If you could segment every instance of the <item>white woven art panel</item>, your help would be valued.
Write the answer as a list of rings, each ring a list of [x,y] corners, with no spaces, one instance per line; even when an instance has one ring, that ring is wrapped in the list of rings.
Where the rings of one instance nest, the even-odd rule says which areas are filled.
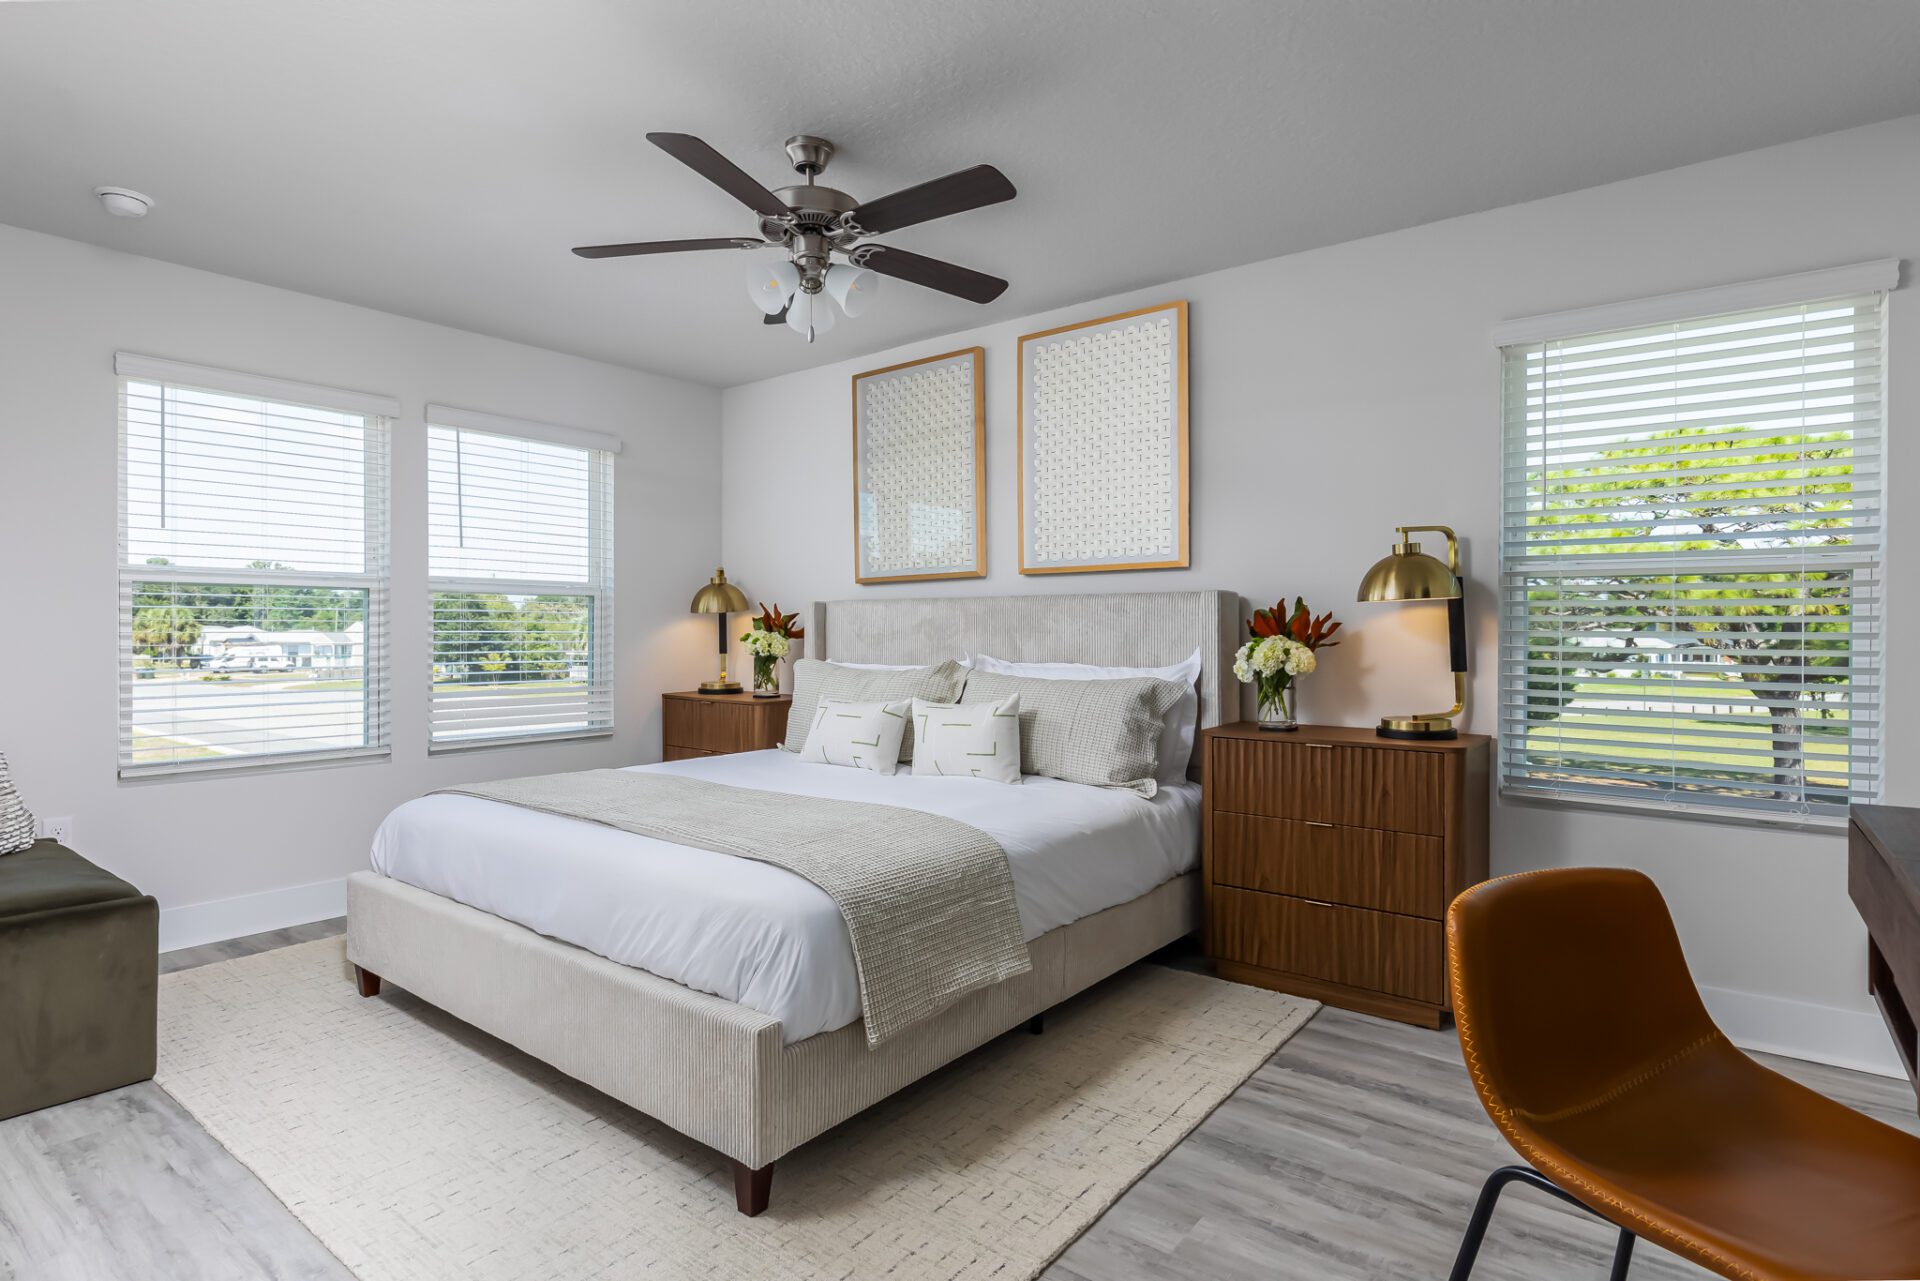
[[[978,519],[982,353],[978,348],[896,369],[855,377],[856,535],[858,580],[902,580],[984,574]]]
[[[1185,303],[1024,339],[1021,344],[1023,573],[1106,568],[1148,568],[1184,565],[1187,559],[1184,393]]]

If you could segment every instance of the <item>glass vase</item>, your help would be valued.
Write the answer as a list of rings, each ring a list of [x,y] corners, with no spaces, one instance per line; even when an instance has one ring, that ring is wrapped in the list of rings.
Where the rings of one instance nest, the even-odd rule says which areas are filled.
[[[1290,732],[1298,729],[1298,723],[1294,715],[1294,691],[1290,681],[1276,690],[1260,689],[1258,697],[1258,725],[1261,730],[1277,732]]]
[[[779,692],[779,681],[776,660],[772,655],[753,655],[753,680],[752,691],[755,697],[770,697],[777,696]]]

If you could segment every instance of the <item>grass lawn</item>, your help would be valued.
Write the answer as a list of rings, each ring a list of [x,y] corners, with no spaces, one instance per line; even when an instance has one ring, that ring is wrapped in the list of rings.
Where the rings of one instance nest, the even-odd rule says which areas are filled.
[[[1626,683],[1595,682],[1575,686],[1576,700],[1557,718],[1528,729],[1529,750],[1549,755],[1564,755],[1595,763],[1645,766],[1666,764],[1688,773],[1717,773],[1717,769],[1764,776],[1771,729],[1764,707],[1750,692],[1730,682],[1724,690],[1702,691],[1696,702],[1730,708],[1735,717],[1751,716],[1751,724],[1649,710],[1644,714],[1597,707],[1583,712],[1581,700],[1629,702],[1638,694],[1655,694],[1676,697],[1691,693],[1664,682]],[[1815,783],[1840,789],[1846,788],[1845,762],[1849,750],[1845,712],[1828,717],[1806,717],[1801,721],[1802,741]],[[1834,760],[1835,772],[1820,771],[1822,757]],[[1562,740],[1565,732],[1579,737]]]

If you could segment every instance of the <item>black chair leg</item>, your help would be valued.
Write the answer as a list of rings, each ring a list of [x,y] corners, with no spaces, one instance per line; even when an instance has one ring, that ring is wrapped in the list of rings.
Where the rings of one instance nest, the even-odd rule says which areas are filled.
[[[1468,1281],[1500,1194],[1508,1184],[1520,1182],[1546,1192],[1591,1214],[1589,1208],[1528,1166],[1507,1166],[1495,1170],[1485,1182],[1468,1223],[1449,1281]],[[1635,1238],[1629,1230],[1621,1229],[1608,1281],[1626,1281]]]
[[[1609,1281],[1626,1281],[1636,1238],[1632,1232],[1621,1228],[1620,1235],[1609,1276]]]

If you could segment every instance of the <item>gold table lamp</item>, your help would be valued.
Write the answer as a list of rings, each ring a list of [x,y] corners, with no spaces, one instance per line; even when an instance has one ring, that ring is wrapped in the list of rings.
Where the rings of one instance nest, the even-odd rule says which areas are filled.
[[[1444,712],[1382,717],[1377,732],[1384,738],[1425,740],[1457,738],[1456,719],[1464,712],[1467,692],[1467,655],[1464,610],[1464,583],[1460,576],[1459,544],[1453,530],[1443,525],[1397,527],[1398,537],[1391,554],[1375,563],[1363,577],[1356,599],[1363,602],[1446,600],[1448,605],[1449,636],[1455,691],[1454,707]],[[1420,544],[1407,538],[1412,532],[1435,532],[1445,535],[1448,551],[1446,564],[1421,551]]]
[[[716,694],[741,692],[741,683],[729,679],[727,668],[729,645],[729,613],[746,611],[748,603],[743,593],[727,581],[724,568],[717,568],[711,580],[697,591],[690,606],[691,613],[716,615],[719,655],[719,679],[702,683],[699,688],[702,693]]]

